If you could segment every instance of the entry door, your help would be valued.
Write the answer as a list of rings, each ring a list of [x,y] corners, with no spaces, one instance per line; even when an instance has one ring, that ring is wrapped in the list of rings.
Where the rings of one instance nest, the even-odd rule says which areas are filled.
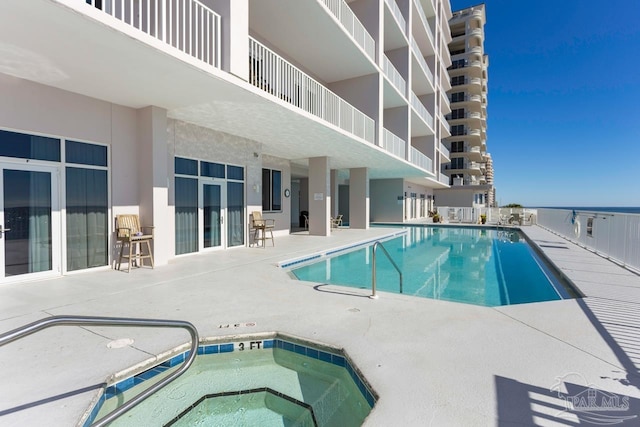
[[[201,224],[200,249],[211,249],[224,248],[226,245],[225,220],[226,212],[224,187],[221,183],[205,182],[201,182],[201,191],[200,212]]]
[[[1,261],[0,281],[14,281],[43,276],[60,274],[60,216],[58,198],[58,187],[57,170],[53,168],[27,165],[15,165],[7,163],[0,163],[0,256]]]

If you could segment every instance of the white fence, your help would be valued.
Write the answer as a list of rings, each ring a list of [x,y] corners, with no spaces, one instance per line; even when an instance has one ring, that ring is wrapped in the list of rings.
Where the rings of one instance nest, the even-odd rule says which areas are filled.
[[[250,71],[250,83],[271,94],[307,112],[339,127],[344,130],[371,143],[375,143],[375,125],[373,120],[318,82],[299,69],[253,38],[249,37]]]
[[[221,36],[221,17],[202,3],[196,0],[90,0],[88,4],[99,9],[113,17],[171,46],[212,66],[220,67],[221,50],[220,46]]]
[[[433,128],[433,118],[424,105],[420,100],[415,94],[415,93],[411,91],[410,100],[413,107],[421,118],[427,123],[430,128]]]
[[[400,73],[388,58],[386,55],[383,55],[383,70],[385,75],[391,82],[394,87],[404,96],[406,96],[406,82]]]
[[[409,161],[425,170],[432,172],[432,159],[427,156],[418,150],[414,147],[410,147],[410,156]]]
[[[363,49],[369,58],[375,62],[375,41],[369,34],[365,28],[344,0],[321,0],[331,12],[338,20],[361,48]]]
[[[538,209],[538,224],[570,241],[597,253],[635,271],[640,271],[640,215],[610,212],[582,211],[576,211],[560,209]]]
[[[387,151],[392,153],[397,156],[403,159],[406,159],[405,155],[406,151],[406,142],[401,138],[391,132],[385,128],[383,128],[383,143],[382,147]]]

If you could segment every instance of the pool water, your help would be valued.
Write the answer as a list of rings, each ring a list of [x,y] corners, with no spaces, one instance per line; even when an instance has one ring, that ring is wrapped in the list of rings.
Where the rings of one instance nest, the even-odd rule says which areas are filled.
[[[256,426],[345,427],[361,425],[375,402],[373,395],[344,356],[277,339],[261,341],[259,348],[252,345],[226,344],[232,348],[215,354],[199,354],[190,368],[180,377],[114,421],[109,426]],[[162,374],[154,375],[155,367],[135,377],[136,385],[116,394],[109,391],[95,419],[99,419],[170,373],[175,367],[163,370]]]
[[[403,273],[403,294],[487,306],[497,306],[555,300],[571,297],[571,292],[554,274],[543,258],[534,251],[519,231],[468,227],[438,227],[408,226],[406,234],[381,242]],[[300,280],[370,289],[372,278],[372,244],[341,255],[325,259],[292,270],[293,275]],[[380,248],[376,252],[377,290],[399,293],[399,275]]]

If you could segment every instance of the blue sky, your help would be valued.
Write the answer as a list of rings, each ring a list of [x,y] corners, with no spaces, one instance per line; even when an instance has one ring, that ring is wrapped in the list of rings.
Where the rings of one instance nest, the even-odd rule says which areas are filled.
[[[516,203],[532,206],[640,206],[640,23],[640,0],[541,0],[534,2],[519,0],[486,0],[485,51],[489,56],[487,147],[493,158],[498,202],[502,205]],[[467,0],[450,0],[453,11],[481,3]]]

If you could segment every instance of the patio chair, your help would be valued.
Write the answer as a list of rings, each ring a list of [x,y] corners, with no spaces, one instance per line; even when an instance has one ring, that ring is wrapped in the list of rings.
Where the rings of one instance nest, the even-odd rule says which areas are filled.
[[[304,228],[307,229],[308,229],[309,225],[309,219],[308,215],[304,215],[303,213],[304,221]]]
[[[331,228],[337,228],[342,226],[342,221],[343,215],[339,215],[335,218],[331,217]]]
[[[116,215],[116,237],[118,242],[120,242],[120,249],[117,269],[120,270],[123,257],[126,257],[128,261],[128,268],[127,272],[130,272],[132,264],[135,262],[137,267],[139,262],[142,267],[144,264],[144,259],[149,259],[151,264],[151,268],[155,267],[151,247],[151,242],[153,239],[154,226],[140,226],[139,215],[133,214],[124,214],[122,215]],[[145,244],[148,254],[144,254],[143,246],[141,244]],[[124,247],[128,245],[128,254],[124,254]]]
[[[273,230],[275,227],[275,219],[264,219],[262,216],[260,211],[252,211],[252,227],[254,231],[254,240],[257,242],[261,240],[263,249],[265,246],[265,240],[270,239],[272,240],[272,245],[275,246],[273,235]],[[266,236],[269,231],[270,237]]]

